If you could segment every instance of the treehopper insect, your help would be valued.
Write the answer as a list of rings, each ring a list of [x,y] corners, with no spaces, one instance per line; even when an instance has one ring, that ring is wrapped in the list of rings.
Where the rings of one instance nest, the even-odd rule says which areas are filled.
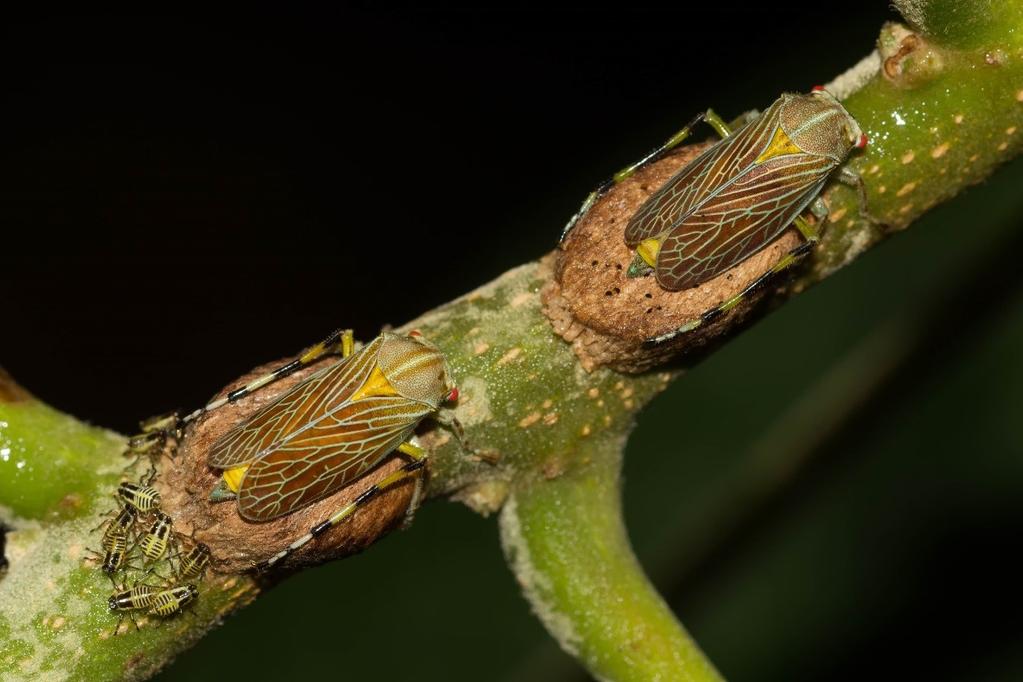
[[[734,132],[711,109],[697,116],[688,126],[638,162],[620,171],[590,194],[565,228],[563,238],[601,195],[645,165],[654,162],[688,138],[697,122],[706,121],[723,138],[679,171],[643,203],[627,223],[623,240],[636,255],[626,274],[630,277],[653,275],[663,290],[678,291],[695,287],[737,265],[776,240],[792,224],[805,240],[738,294],[670,332],[646,341],[651,346],[692,330],[722,315],[810,252],[819,240],[818,227],[799,216],[808,206],[819,223],[827,217],[827,208],[818,196],[828,181],[835,176],[857,188],[863,215],[869,218],[862,178],[842,166],[853,149],[865,147],[868,139],[856,121],[835,97],[819,86],[809,94],[784,94],[764,112]]]
[[[444,403],[458,399],[443,353],[415,332],[407,336],[385,332],[356,352],[349,331],[341,339],[343,360],[312,375],[216,441],[209,454],[209,466],[224,471],[222,481],[210,496],[215,501],[236,498],[239,514],[249,521],[264,522],[292,513],[360,479],[396,449],[411,459],[402,468],[366,489],[363,493],[257,568],[267,569],[345,519],[385,489],[413,477],[418,491],[427,454],[412,442],[413,431],[422,419],[436,415]]]

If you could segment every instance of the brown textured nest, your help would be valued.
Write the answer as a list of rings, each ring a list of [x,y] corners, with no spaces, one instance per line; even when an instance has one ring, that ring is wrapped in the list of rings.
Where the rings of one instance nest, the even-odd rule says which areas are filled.
[[[643,348],[643,341],[674,330],[738,293],[799,243],[799,236],[791,229],[758,253],[719,276],[693,288],[676,292],[662,290],[653,276],[627,278],[626,273],[635,253],[624,244],[625,225],[647,198],[711,143],[684,146],[615,186],[596,203],[565,239],[558,253],[554,276],[542,293],[545,313],[557,333],[572,345],[584,368],[591,370],[603,366],[630,373],[640,372],[686,352],[704,347],[724,330],[744,319],[763,292],[708,325],[651,348]]]
[[[163,509],[173,517],[176,532],[188,536],[194,531],[194,538],[210,547],[216,571],[237,572],[251,570],[255,564],[266,560],[353,499],[371,485],[402,465],[401,457],[391,456],[366,476],[345,488],[296,512],[268,522],[256,523],[245,520],[239,515],[235,501],[212,503],[208,501],[209,492],[217,485],[221,472],[207,466],[207,452],[219,437],[269,403],[313,372],[339,360],[332,357],[265,387],[236,403],[227,405],[204,416],[188,428],[177,452],[171,461],[164,459],[160,476],[154,484],[161,492]],[[385,491],[372,500],[358,513],[314,540],[275,567],[289,569],[315,564],[357,553],[402,523],[413,494],[413,485],[409,482]],[[289,361],[285,359],[256,368],[221,391],[218,397]]]

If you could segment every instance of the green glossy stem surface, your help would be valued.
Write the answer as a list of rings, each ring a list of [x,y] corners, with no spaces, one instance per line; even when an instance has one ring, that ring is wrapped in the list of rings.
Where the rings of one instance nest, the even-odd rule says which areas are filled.
[[[164,620],[137,613],[138,633],[129,619],[122,620],[118,636],[113,634],[119,619],[106,608],[114,586],[91,558],[90,550],[99,550],[102,531],[97,528],[117,506],[112,492],[130,461],[123,456],[125,438],[111,432],[88,426],[33,399],[0,403],[0,518],[8,529],[4,550],[10,566],[0,576],[0,680],[146,680],[218,623],[224,614],[252,600],[259,591],[249,577],[210,575],[196,582],[201,596],[186,614]],[[158,584],[161,580],[140,570],[130,578]],[[157,570],[166,575],[167,567],[159,563]]]
[[[577,454],[588,463],[570,472],[517,485],[500,515],[502,546],[535,613],[567,652],[580,659],[597,678],[625,682],[668,681],[702,682],[722,679],[647,579],[632,551],[622,519],[619,475],[622,441],[616,438],[593,441]]]
[[[471,443],[494,457],[470,458],[440,429],[423,438],[431,451],[431,495],[453,495],[484,514],[501,509],[501,534],[513,570],[534,609],[554,637],[598,677],[610,680],[716,680],[720,677],[651,586],[634,557],[622,524],[618,474],[623,443],[638,411],[676,375],[665,372],[626,377],[604,369],[582,371],[570,347],[554,334],[542,310],[541,291],[552,274],[549,261],[525,265],[413,322],[445,352],[463,395],[456,412]],[[849,164],[863,178],[874,223],[861,216],[854,192],[836,185],[825,192],[831,218],[811,262],[777,300],[826,278],[890,235],[1023,151],[1023,1],[969,3],[952,0],[901,0],[896,3],[915,31],[893,23],[881,29],[880,53],[837,81],[843,101],[871,139],[867,150]],[[141,633],[110,637],[116,619],[105,610],[111,584],[85,557],[99,537],[93,529],[115,505],[111,493],[124,464],[122,437],[84,424],[4,387],[0,380],[0,520],[14,529],[5,536],[10,569],[0,580],[0,679],[144,679],[202,636],[224,614],[254,598],[259,590],[249,577],[221,576],[201,583],[195,619],[178,618],[157,629],[145,618]]]

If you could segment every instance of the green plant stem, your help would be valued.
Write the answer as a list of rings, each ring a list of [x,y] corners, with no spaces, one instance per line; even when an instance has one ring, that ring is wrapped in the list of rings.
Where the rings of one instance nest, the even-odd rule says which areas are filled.
[[[621,465],[622,442],[617,439],[592,440],[579,455],[589,463],[560,477],[518,482],[500,514],[501,544],[533,610],[566,651],[579,658],[598,679],[641,682],[651,680],[699,682],[722,679],[649,582],[633,555],[621,515],[619,473]]]
[[[142,629],[137,633],[127,619],[122,624],[122,636],[112,636],[117,620],[107,610],[107,599],[114,587],[89,559],[89,548],[100,549],[97,527],[104,519],[103,513],[114,506],[111,494],[125,467],[123,436],[92,427],[30,398],[11,402],[0,402],[0,454],[0,497],[4,502],[0,517],[13,530],[7,534],[6,553],[10,566],[0,578],[0,679],[132,680],[149,678],[175,656],[193,645],[229,611],[252,600],[259,591],[252,578],[241,576],[212,576],[201,582],[201,597],[191,611],[193,617],[171,619],[158,628],[143,614],[138,616]]]
[[[656,372],[626,377],[602,368],[587,374],[544,316],[539,292],[553,275],[550,258],[509,271],[497,280],[412,322],[443,350],[464,393],[456,413],[475,447],[495,454],[494,461],[467,458],[450,437],[436,429],[423,438],[431,453],[430,496],[455,496],[483,514],[502,509],[501,526],[513,570],[551,633],[597,675],[609,679],[715,679],[717,674],[652,589],[630,550],[621,522],[618,483],[621,449],[636,414],[678,373]],[[870,209],[880,224],[861,216],[854,192],[838,185],[825,192],[832,216],[808,265],[775,300],[780,301],[829,276],[890,234],[984,177],[1023,148],[1023,2],[984,3],[906,1],[897,3],[919,29],[914,49],[902,55],[909,29],[890,24],[881,31],[881,53],[833,85],[872,140],[865,154],[850,164],[865,179]],[[94,532],[123,462],[120,437],[84,426],[32,400],[0,403],[0,433],[25,471],[0,466],[0,515],[15,530],[6,536],[10,571],[0,581],[0,678],[142,679],[161,667],[229,612],[255,597],[259,589],[250,577],[221,575],[204,584],[195,619],[180,619],[124,637],[104,637],[114,623],[104,606],[110,586],[95,568],[83,565],[86,544],[96,542]],[[961,24],[949,20],[951,9],[963,9]],[[739,330],[724,329],[721,342]]]
[[[898,23],[883,26],[879,40],[879,53],[830,84],[870,139],[867,148],[847,165],[864,179],[869,208],[876,223],[861,214],[855,191],[836,182],[824,194],[831,213],[819,247],[812,256],[812,264],[790,287],[798,292],[840,269],[893,232],[906,227],[926,212],[988,176],[1000,164],[1019,155],[1023,145],[1023,4],[1018,0],[997,3],[1000,21],[989,22],[986,8],[993,3],[929,2],[910,0],[895,4],[899,7],[912,6],[912,14],[925,24],[944,26],[940,44],[932,34],[914,35]],[[950,46],[958,29],[971,36],[978,31],[985,39],[970,48],[958,49]],[[963,24],[946,25],[950,3],[960,7]],[[899,51],[908,45],[914,48],[904,55]]]

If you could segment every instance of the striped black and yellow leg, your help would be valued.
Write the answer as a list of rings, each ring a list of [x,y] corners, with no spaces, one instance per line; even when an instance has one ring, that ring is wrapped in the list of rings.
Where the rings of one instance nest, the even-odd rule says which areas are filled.
[[[603,195],[614,186],[635,174],[639,170],[645,166],[658,160],[690,137],[693,129],[701,122],[705,122],[713,128],[721,138],[727,138],[731,133],[730,128],[711,108],[699,114],[682,129],[673,135],[662,145],[653,150],[639,160],[617,172],[610,178],[602,183],[588,195],[577,212],[571,217],[563,229],[561,237],[562,242],[578,222]]]
[[[427,459],[427,453],[421,448],[408,441],[396,449],[412,460],[399,469],[365,490],[357,497],[328,518],[312,527],[309,532],[293,542],[286,548],[255,567],[257,571],[266,571],[311,541],[344,521],[382,492],[411,478],[415,479],[416,489],[406,514],[406,525],[418,504],[418,500],[421,489],[423,472]]]
[[[336,330],[323,341],[306,350],[300,357],[252,381],[244,386],[229,392],[226,396],[210,402],[182,418],[180,422],[181,426],[186,425],[203,414],[239,400],[272,382],[289,375],[311,364],[324,356],[339,349],[343,357],[350,355],[354,350],[354,338],[351,330]]]
[[[817,228],[798,216],[793,223],[804,238],[803,242],[788,252],[770,269],[758,277],[740,292],[721,304],[703,313],[698,317],[673,331],[647,340],[643,345],[648,348],[668,341],[680,335],[692,331],[713,321],[734,308],[744,300],[762,288],[776,276],[792,267],[813,250],[819,241],[819,234]]]
[[[424,483],[423,468],[425,464],[426,453],[421,447],[414,442],[415,438],[413,436],[413,441],[400,445],[398,450],[407,456],[411,458],[410,464],[420,461],[422,462],[416,470],[413,479],[413,493],[405,513],[405,517],[402,523],[402,529],[406,529],[411,525],[415,515],[418,510],[422,500],[422,495]]]
[[[151,454],[158,446],[162,447],[169,437],[179,437],[182,428],[204,414],[241,399],[277,380],[287,376],[315,362],[330,353],[340,352],[344,358],[354,353],[354,339],[352,330],[343,330],[339,329],[330,334],[325,340],[309,348],[298,358],[263,375],[243,386],[230,392],[225,396],[212,401],[183,417],[178,413],[172,413],[155,417],[141,423],[142,432],[129,440],[129,452],[136,455]]]

